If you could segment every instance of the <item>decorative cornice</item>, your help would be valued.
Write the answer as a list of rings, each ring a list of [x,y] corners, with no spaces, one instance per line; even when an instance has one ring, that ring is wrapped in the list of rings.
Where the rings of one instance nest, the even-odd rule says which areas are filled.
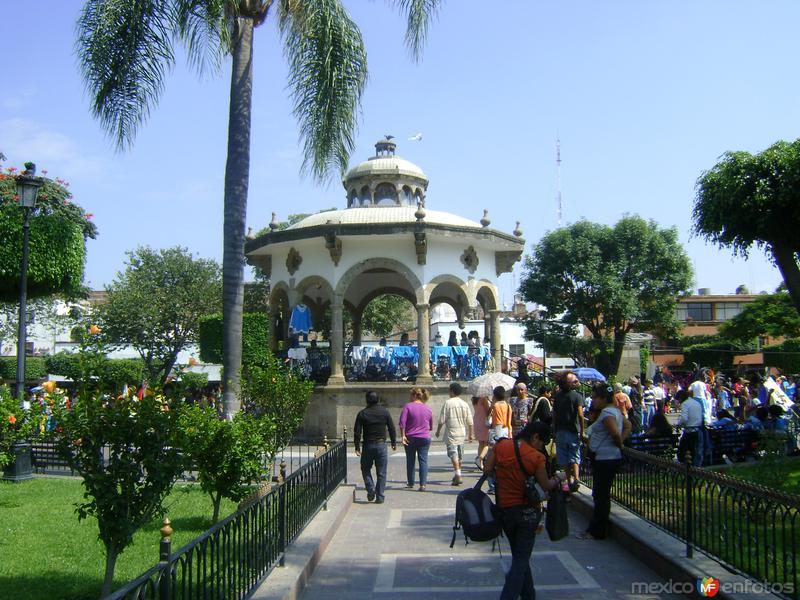
[[[519,261],[522,255],[522,250],[517,251],[495,251],[495,259],[496,275],[499,276],[503,273],[512,272],[513,266],[517,261]]]
[[[326,248],[329,250],[330,256],[335,266],[338,266],[342,255],[342,242],[335,232],[326,232],[324,236]]]

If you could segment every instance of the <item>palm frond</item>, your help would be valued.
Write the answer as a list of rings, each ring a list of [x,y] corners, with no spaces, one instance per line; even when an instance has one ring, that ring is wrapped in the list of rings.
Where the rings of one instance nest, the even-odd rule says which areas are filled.
[[[339,0],[282,0],[278,14],[279,26],[284,42],[284,50],[289,66],[289,85],[294,105],[294,114],[300,125],[300,134],[304,147],[303,172],[310,172],[314,178],[321,181],[327,179],[334,167],[343,173],[353,149],[361,98],[367,79],[366,55],[360,31],[351,19]]]
[[[77,24],[78,33],[76,48],[85,85],[92,98],[92,112],[113,138],[120,149],[132,144],[139,126],[148,118],[150,109],[156,104],[163,89],[164,77],[174,63],[172,41],[174,30],[174,17],[169,0],[87,0]]]
[[[426,40],[431,21],[437,16],[438,10],[443,0],[390,0],[397,7],[407,16],[407,27],[405,37],[406,44],[414,60],[419,60]]]
[[[209,69],[218,70],[224,56],[230,52],[231,44],[231,19],[235,17],[238,7],[238,2],[230,0],[177,0],[175,9],[178,26],[178,35],[186,44],[189,62],[201,74]]]

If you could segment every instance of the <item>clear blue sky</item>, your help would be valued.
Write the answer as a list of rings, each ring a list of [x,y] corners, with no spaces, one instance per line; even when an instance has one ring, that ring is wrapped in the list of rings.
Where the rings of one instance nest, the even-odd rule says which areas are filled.
[[[731,293],[742,282],[755,291],[774,289],[782,278],[758,249],[746,262],[689,235],[695,180],[727,150],[760,151],[779,139],[800,138],[800,80],[797,76],[797,33],[800,5],[796,0],[704,0],[508,1],[446,0],[419,65],[413,63],[402,45],[404,20],[383,1],[344,0],[365,37],[370,71],[353,165],[372,155],[374,142],[387,132],[399,138],[398,154],[420,165],[430,178],[427,207],[454,212],[477,221],[488,207],[493,227],[509,233],[520,219],[528,247],[557,226],[555,140],[561,136],[564,223],[583,219],[612,224],[628,212],[655,219],[664,227],[676,226],[695,267],[696,287],[710,287],[714,293]],[[119,154],[90,115],[73,48],[79,0],[46,0],[39,2],[4,2],[0,31],[0,53],[6,65],[0,97],[0,149],[13,167],[32,159],[51,176],[68,179],[77,202],[94,215],[101,235],[88,246],[87,281],[94,289],[110,283],[124,262],[124,252],[141,244],[164,247],[180,244],[205,257],[222,258],[222,199],[228,105],[229,63],[218,73],[198,78],[181,58],[166,82],[165,92],[130,150]],[[327,187],[300,178],[300,147],[286,87],[286,69],[274,23],[268,22],[256,31],[251,176],[248,223],[257,230],[267,225],[274,210],[282,221],[290,214],[345,206],[344,191],[335,175]],[[519,269],[499,282],[506,303],[519,279]],[[423,142],[405,141],[421,131]]]

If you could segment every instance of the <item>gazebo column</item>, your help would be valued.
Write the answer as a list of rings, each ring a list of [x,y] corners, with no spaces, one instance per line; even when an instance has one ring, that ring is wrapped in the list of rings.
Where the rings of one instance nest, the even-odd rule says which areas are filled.
[[[331,374],[328,382],[332,384],[341,384],[345,383],[343,371],[343,298],[339,295],[335,293],[331,305],[331,335],[330,339],[331,357]]]
[[[426,384],[432,381],[430,370],[430,322],[429,311],[430,305],[426,303],[416,305],[418,316],[418,326],[417,331],[419,358],[417,383],[421,383]]]
[[[352,319],[353,337],[352,342],[353,346],[360,346],[362,342],[361,340],[362,336],[362,313],[352,314]]]
[[[502,353],[500,329],[500,310],[489,310],[489,317],[491,348],[495,371],[499,373],[502,369]]]

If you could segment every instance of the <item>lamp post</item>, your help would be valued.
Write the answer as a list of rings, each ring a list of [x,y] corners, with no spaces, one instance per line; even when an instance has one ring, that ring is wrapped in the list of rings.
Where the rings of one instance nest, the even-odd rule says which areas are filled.
[[[26,308],[27,290],[27,278],[29,247],[29,224],[30,214],[35,205],[39,189],[42,184],[42,179],[35,176],[36,168],[35,163],[25,163],[26,168],[17,179],[17,189],[20,205],[23,211],[23,243],[21,269],[19,297],[19,312],[17,358],[16,388],[15,393],[20,402],[24,399],[25,365],[27,334],[27,312]]]

